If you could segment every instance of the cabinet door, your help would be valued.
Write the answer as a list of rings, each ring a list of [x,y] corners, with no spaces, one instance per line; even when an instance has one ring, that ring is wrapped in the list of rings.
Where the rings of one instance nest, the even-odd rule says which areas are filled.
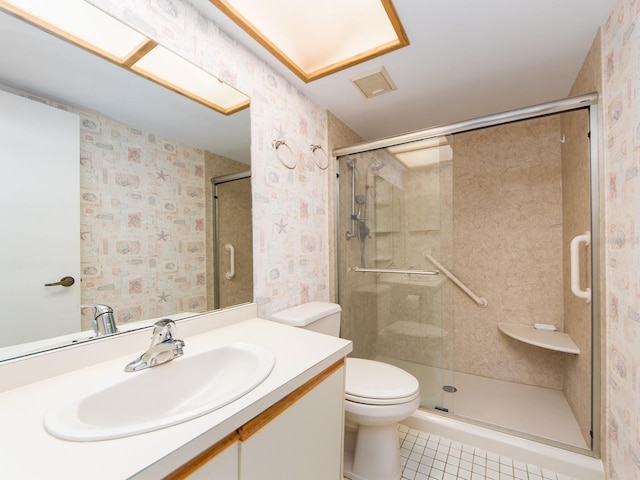
[[[345,371],[343,361],[318,376],[240,429],[240,480],[273,480],[294,479],[317,480],[342,480],[344,393]]]
[[[212,446],[166,477],[164,480],[236,480],[238,476],[239,448],[238,434],[236,432]]]

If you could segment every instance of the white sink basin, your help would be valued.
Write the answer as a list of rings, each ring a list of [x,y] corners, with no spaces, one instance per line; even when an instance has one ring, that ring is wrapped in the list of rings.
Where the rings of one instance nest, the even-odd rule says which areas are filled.
[[[113,439],[152,431],[187,421],[215,410],[241,397],[260,384],[270,373],[275,363],[275,356],[271,351],[259,345],[242,342],[236,342],[190,355],[187,346],[183,357],[139,372],[118,374],[118,378],[110,384],[62,401],[52,406],[45,415],[44,422],[45,429],[54,436],[67,440],[86,441]]]

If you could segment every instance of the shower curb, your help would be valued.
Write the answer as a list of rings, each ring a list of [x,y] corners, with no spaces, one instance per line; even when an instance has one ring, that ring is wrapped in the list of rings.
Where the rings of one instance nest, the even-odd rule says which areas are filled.
[[[443,437],[447,439],[478,448],[559,473],[582,480],[605,480],[603,461],[587,455],[544,444],[475,425],[434,413],[418,409],[413,415],[402,422],[407,427]]]

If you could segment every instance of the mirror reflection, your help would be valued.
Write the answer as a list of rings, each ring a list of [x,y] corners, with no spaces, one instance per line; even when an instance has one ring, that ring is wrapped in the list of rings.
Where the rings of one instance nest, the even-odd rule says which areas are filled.
[[[224,205],[215,204],[213,180],[250,170],[250,124],[249,109],[225,116],[95,56],[14,17],[0,12],[0,47],[4,53],[0,71],[0,141],[3,146],[0,194],[3,204],[3,245],[0,263],[3,273],[0,285],[3,337],[0,341],[0,360],[110,333],[110,322],[120,331],[146,325],[158,318],[179,318],[252,300],[250,182],[243,174],[217,186],[224,189]],[[228,243],[233,247],[235,259],[225,247]],[[236,274],[228,278],[233,261]],[[223,299],[226,291],[235,296]]]

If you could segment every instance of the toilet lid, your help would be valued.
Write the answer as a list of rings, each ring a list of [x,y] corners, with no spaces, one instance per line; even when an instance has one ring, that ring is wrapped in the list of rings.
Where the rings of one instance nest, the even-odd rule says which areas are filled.
[[[407,372],[395,366],[377,361],[355,358],[346,358],[346,377],[345,398],[354,402],[370,404],[395,404],[410,401],[419,396],[419,384],[416,378]]]

